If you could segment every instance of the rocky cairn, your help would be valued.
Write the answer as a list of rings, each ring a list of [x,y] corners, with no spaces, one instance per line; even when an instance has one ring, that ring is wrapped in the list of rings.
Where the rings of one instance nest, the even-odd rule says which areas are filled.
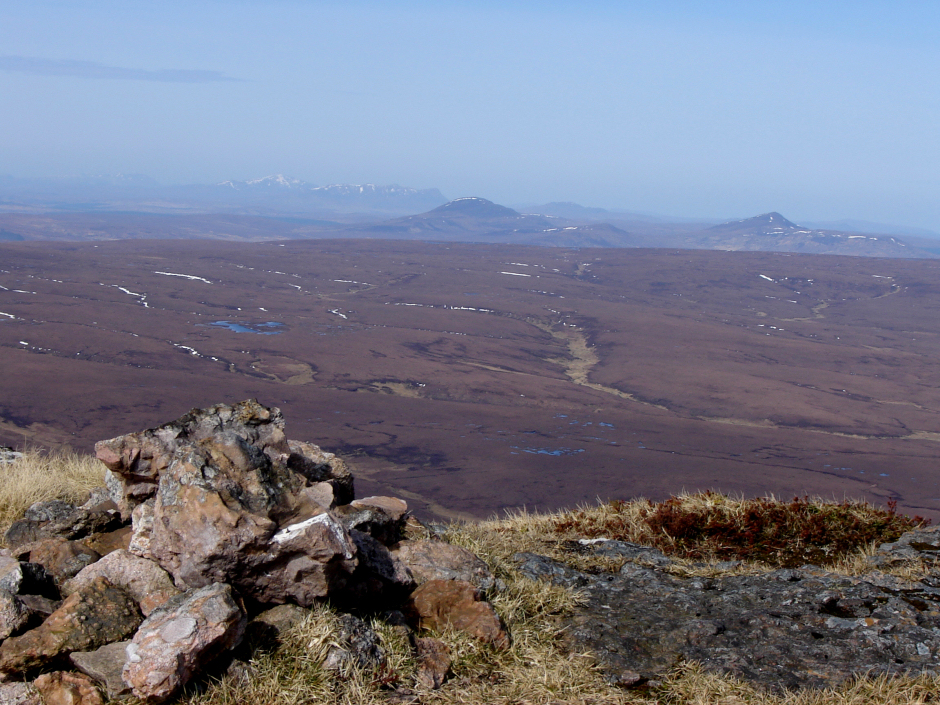
[[[406,541],[401,537],[408,513],[405,501],[387,496],[355,499],[353,478],[344,461],[312,444],[286,439],[281,411],[250,401],[193,411],[171,423],[96,443],[96,455],[107,467],[106,484],[81,507],[58,501],[36,504],[7,531],[0,562],[0,702],[37,703],[29,679],[47,702],[102,703],[101,690],[110,698],[130,695],[155,704],[176,696],[189,680],[232,652],[247,633],[276,633],[302,618],[306,608],[323,599],[363,611],[393,610],[414,627],[451,625],[501,648],[509,644],[505,629],[481,592],[494,584],[488,567],[469,551],[437,541]],[[348,614],[348,634],[328,660],[333,664],[381,661],[377,636],[361,621]],[[414,640],[425,684],[439,688],[447,673],[447,647],[432,638]],[[348,645],[369,643],[367,658]]]

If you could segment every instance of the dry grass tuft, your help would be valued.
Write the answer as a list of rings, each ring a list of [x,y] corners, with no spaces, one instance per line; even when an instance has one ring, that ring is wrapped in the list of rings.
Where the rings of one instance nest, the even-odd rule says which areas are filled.
[[[872,677],[861,676],[836,688],[771,693],[756,690],[743,682],[728,676],[705,672],[698,664],[684,664],[651,693],[652,700],[648,702],[666,705],[771,705],[924,705],[937,702],[940,697],[940,679],[935,676],[895,677],[884,675]]]
[[[283,638],[283,645],[275,651],[259,653],[250,662],[250,678],[242,675],[226,676],[190,693],[180,701],[192,705],[305,705],[316,703],[332,703],[347,705],[377,703],[382,701],[372,675],[359,669],[351,669],[339,675],[324,669],[321,665],[334,642],[338,627],[337,614],[324,605],[312,607],[307,618],[287,632]]]
[[[894,541],[907,531],[927,525],[928,521],[920,517],[911,518],[896,512],[896,503],[889,502],[887,509],[881,509],[861,501],[825,502],[821,500],[797,497],[788,502],[769,497],[754,499],[733,498],[713,492],[677,495],[659,504],[647,501],[611,502],[600,511],[580,510],[563,515],[555,520],[555,531],[561,535],[574,533],[587,538],[602,537],[631,541],[656,547],[668,555],[690,560],[747,560],[777,567],[795,567],[809,563],[824,565],[833,563],[871,544]]]
[[[11,463],[0,465],[0,537],[12,523],[21,517],[27,508],[36,502],[58,499],[74,502],[83,502],[91,490],[104,484],[105,466],[92,456],[80,455],[70,451],[57,451],[43,452],[31,449],[24,452],[23,457]]]

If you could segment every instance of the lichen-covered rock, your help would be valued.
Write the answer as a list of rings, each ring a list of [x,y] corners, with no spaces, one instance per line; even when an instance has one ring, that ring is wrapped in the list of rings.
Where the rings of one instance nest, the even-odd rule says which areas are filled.
[[[875,555],[868,559],[874,568],[881,568],[898,565],[914,561],[922,561],[929,565],[936,564],[935,570],[940,567],[940,526],[935,526],[905,533],[896,542],[883,544],[879,548]]]
[[[0,642],[23,629],[30,620],[31,612],[21,599],[5,590],[0,589]]]
[[[161,473],[168,468],[179,448],[196,444],[205,439],[227,437],[231,444],[237,438],[271,457],[288,456],[291,452],[283,433],[283,419],[278,409],[264,407],[253,399],[230,406],[222,404],[205,409],[195,409],[178,419],[159,427],[98,442],[95,448],[97,456],[114,475],[108,476],[109,488],[125,519],[129,519],[133,508],[155,494]]]
[[[135,631],[142,618],[135,601],[126,593],[100,577],[65,600],[60,607],[39,626],[19,636],[9,638],[0,645],[0,673],[20,673],[30,671],[76,651],[86,651],[124,638]]]
[[[830,687],[863,673],[936,672],[940,667],[940,590],[922,583],[907,583],[885,576],[844,577],[810,567],[757,575],[714,578],[681,578],[659,569],[626,562],[618,574],[589,574],[535,554],[516,554],[522,574],[580,590],[586,601],[560,624],[573,650],[594,652],[600,666],[614,684],[633,685],[659,677],[681,661],[699,661],[706,670],[728,673],[760,686],[778,690],[803,687]]]
[[[140,557],[151,558],[150,548],[153,528],[155,499],[151,498],[132,509],[132,527],[131,536],[128,546],[128,551]]]
[[[264,603],[296,602],[306,606],[344,586],[356,567],[356,548],[345,528],[326,510],[333,503],[332,486],[309,478],[322,465],[322,477],[330,477],[333,456],[316,458],[317,447],[298,443],[292,449],[284,439],[280,412],[249,401],[230,407],[222,405],[194,411],[179,420],[159,428],[99,443],[98,455],[122,480],[124,509],[133,505],[134,534],[130,544],[131,553],[152,559],[171,574],[178,588],[188,589],[220,582],[233,584],[243,594]],[[306,475],[287,466],[290,457],[310,462]],[[145,496],[144,485],[150,484],[153,497]]]
[[[0,683],[0,705],[43,705],[38,691],[30,684],[22,682],[14,682],[12,683]]]
[[[489,568],[478,556],[464,548],[439,541],[425,540],[423,541],[402,541],[393,547],[392,554],[408,568],[419,585],[432,580],[460,580],[468,582],[483,590],[491,588],[494,584],[494,578]]]
[[[245,632],[246,617],[233,597],[230,586],[217,583],[179,595],[151,614],[140,627],[126,650],[127,660],[123,670],[123,679],[132,687],[134,695],[149,702],[162,702],[173,696],[201,669],[214,658],[237,645]]]
[[[368,534],[383,544],[389,546],[394,544],[400,540],[403,521],[394,519],[379,507],[357,507],[352,505],[337,506],[334,512],[348,530],[354,530]]]
[[[481,599],[480,591],[469,582],[460,580],[442,580],[436,579],[425,582],[411,594],[411,607],[418,618],[420,628],[440,630],[448,625],[500,648],[507,648],[509,644],[509,637],[491,604]]]
[[[104,705],[104,700],[92,680],[87,675],[59,671],[43,674],[36,679],[33,684],[36,689],[41,695],[44,705]]]
[[[104,577],[111,583],[127,592],[137,603],[143,615],[147,616],[171,598],[180,594],[180,589],[176,588],[169,574],[153,561],[136,556],[123,549],[111,553],[95,563],[87,567],[70,580],[62,585],[62,594],[68,596],[86,587],[99,577]]]
[[[384,496],[370,496],[364,498],[356,499],[349,503],[353,508],[360,509],[379,509],[388,516],[395,522],[400,522],[404,520],[408,511],[408,506],[406,502],[400,498]]]
[[[229,582],[259,601],[279,603],[291,600],[305,606],[343,585],[355,567],[355,546],[342,526],[328,512],[279,526],[276,520],[277,497],[288,489],[279,485],[268,458],[235,437],[230,445],[211,438],[179,455],[163,473],[155,504],[149,554],[172,574],[178,586],[190,588],[217,582]]]

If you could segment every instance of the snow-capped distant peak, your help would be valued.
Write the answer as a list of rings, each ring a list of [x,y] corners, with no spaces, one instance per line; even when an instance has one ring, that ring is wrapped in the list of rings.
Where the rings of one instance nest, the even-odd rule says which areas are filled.
[[[302,186],[306,183],[298,179],[290,179],[281,174],[267,176],[259,179],[251,180],[245,182],[249,185],[278,186],[289,188]]]

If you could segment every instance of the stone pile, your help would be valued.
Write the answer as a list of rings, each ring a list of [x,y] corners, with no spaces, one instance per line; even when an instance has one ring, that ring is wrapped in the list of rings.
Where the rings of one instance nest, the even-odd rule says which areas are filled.
[[[277,633],[300,619],[312,604],[325,599],[366,612],[385,610],[401,616],[404,629],[452,625],[502,649],[509,639],[493,608],[480,595],[495,584],[488,567],[471,552],[439,541],[403,541],[403,528],[408,518],[406,502],[392,497],[355,498],[353,478],[343,460],[311,444],[286,439],[281,411],[249,401],[194,411],[163,426],[98,442],[95,454],[107,466],[106,485],[80,507],[56,500],[35,505],[4,536],[8,548],[0,551],[0,682],[0,702],[27,703],[37,695],[23,684],[32,679],[46,702],[101,703],[100,689],[109,697],[133,696],[156,704],[174,697],[190,679],[233,650],[253,629]],[[362,621],[348,614],[325,667],[341,670],[351,663],[373,667],[385,658],[377,637]],[[414,639],[420,682],[439,688],[449,669],[448,647],[433,638]]]

